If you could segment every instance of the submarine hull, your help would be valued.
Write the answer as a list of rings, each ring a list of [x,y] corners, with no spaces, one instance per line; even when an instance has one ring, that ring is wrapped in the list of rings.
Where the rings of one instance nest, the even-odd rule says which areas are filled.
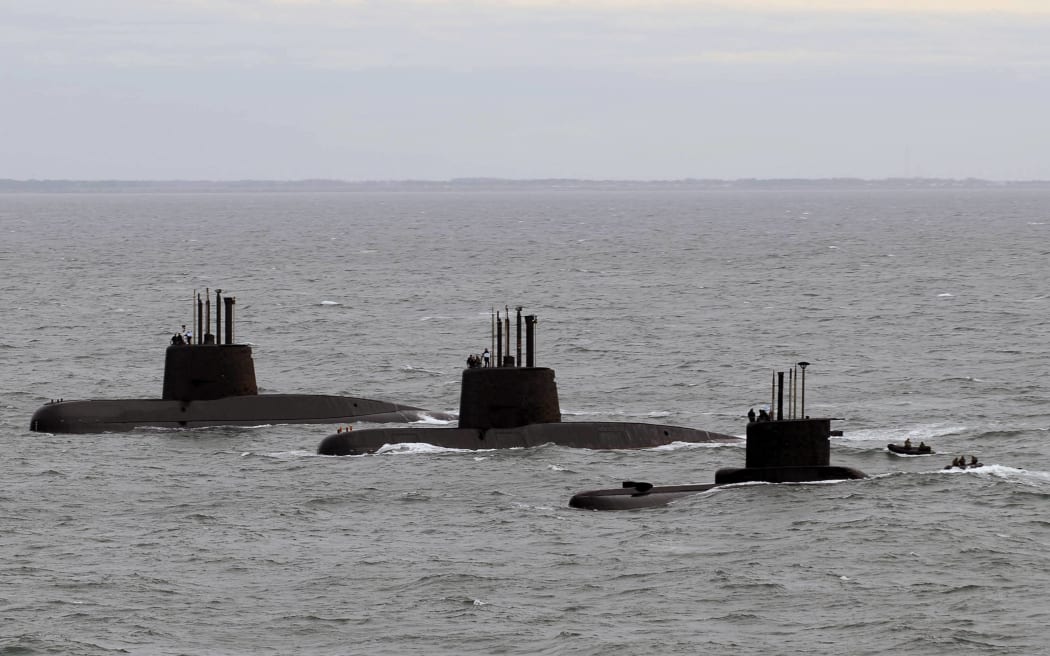
[[[134,399],[124,400],[87,400],[50,403],[38,409],[31,418],[30,430],[51,433],[80,433],[125,432],[141,427],[190,428],[226,425],[249,426],[272,424],[333,424],[357,421],[380,422],[411,422],[427,417],[446,419],[449,415],[383,401],[355,397],[295,394],[266,394],[238,396],[206,400]]]
[[[715,483],[652,487],[644,490],[632,487],[603,489],[580,492],[570,498],[569,505],[574,508],[597,510],[626,510],[664,506],[678,499],[700,493],[724,485],[761,482],[770,483],[798,483],[840,480],[854,480],[866,478],[866,474],[853,468],[838,466],[787,466],[783,467],[748,468],[727,468],[716,471]]]
[[[680,498],[701,493],[716,487],[714,484],[683,485],[654,487],[644,492],[628,487],[585,491],[575,494],[569,501],[570,507],[582,509],[601,510],[614,510],[637,509],[664,506]]]
[[[325,438],[317,448],[320,455],[358,455],[372,453],[389,444],[410,443],[424,443],[446,448],[478,450],[533,447],[551,443],[561,446],[592,449],[632,449],[649,448],[677,442],[738,442],[740,438],[702,430],[675,426],[640,423],[598,422],[552,422],[505,428],[445,428],[363,429],[333,434]]]
[[[747,427],[746,467],[717,469],[714,484],[686,485],[655,487],[648,483],[624,482],[623,488],[583,491],[570,498],[569,506],[576,508],[599,510],[623,510],[662,506],[680,498],[708,490],[719,486],[746,483],[802,483],[826,481],[866,479],[866,474],[854,468],[830,465],[831,418],[806,418],[802,419],[750,422]]]

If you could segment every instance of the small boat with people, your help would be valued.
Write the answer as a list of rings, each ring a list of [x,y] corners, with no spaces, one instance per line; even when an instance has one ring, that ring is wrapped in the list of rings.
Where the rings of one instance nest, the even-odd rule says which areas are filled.
[[[930,455],[935,453],[930,446],[921,441],[918,446],[912,445],[910,439],[906,439],[903,445],[894,444],[894,443],[887,444],[887,449],[891,452],[901,455]]]
[[[950,465],[944,467],[945,470],[958,469],[973,469],[983,467],[983,463],[979,462],[976,456],[970,455],[970,459],[968,462],[966,456],[960,456],[954,459]]]

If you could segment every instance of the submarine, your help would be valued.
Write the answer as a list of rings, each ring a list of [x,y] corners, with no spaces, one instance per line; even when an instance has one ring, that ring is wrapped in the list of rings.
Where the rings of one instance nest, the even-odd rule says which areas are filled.
[[[214,426],[252,426],[274,424],[344,423],[354,421],[385,422],[413,422],[430,417],[448,419],[449,415],[407,405],[356,397],[306,394],[258,394],[251,346],[234,342],[234,296],[225,296],[220,288],[215,293],[215,334],[211,333],[211,291],[205,290],[205,301],[195,292],[194,321],[196,325],[196,342],[191,332],[175,335],[166,350],[162,399],[139,399],[52,401],[37,409],[30,421],[30,431],[53,433],[82,433],[123,432],[142,427],[191,428]]]
[[[656,486],[648,482],[624,481],[620,487],[579,492],[570,498],[569,507],[596,510],[627,510],[664,506],[678,499],[704,492],[719,486],[744,483],[803,483],[836,480],[853,480],[867,478],[865,473],[854,468],[830,465],[830,436],[842,436],[842,431],[831,429],[831,422],[837,418],[810,418],[804,414],[804,381],[801,417],[784,418],[783,398],[784,372],[778,372],[775,381],[776,414],[748,422],[745,467],[722,468],[716,471],[714,483]],[[803,375],[809,362],[799,362]]]
[[[425,443],[447,448],[476,450],[532,447],[550,443],[568,447],[595,449],[640,449],[680,442],[739,442],[738,437],[692,428],[644,423],[600,422],[562,422],[554,369],[534,365],[536,315],[525,315],[525,363],[522,367],[522,308],[518,306],[516,320],[517,356],[510,354],[510,312],[494,314],[491,340],[496,359],[468,357],[468,367],[463,370],[458,427],[380,428],[341,431],[324,438],[319,445],[317,454],[339,456],[374,453],[386,445],[404,443]]]

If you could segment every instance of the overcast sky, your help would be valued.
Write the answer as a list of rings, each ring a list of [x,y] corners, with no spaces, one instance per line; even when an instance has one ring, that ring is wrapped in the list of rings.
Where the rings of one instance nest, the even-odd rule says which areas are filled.
[[[1000,179],[1050,179],[1050,0],[107,0],[0,0],[0,179],[245,179],[440,180],[460,177],[633,179],[915,176]]]

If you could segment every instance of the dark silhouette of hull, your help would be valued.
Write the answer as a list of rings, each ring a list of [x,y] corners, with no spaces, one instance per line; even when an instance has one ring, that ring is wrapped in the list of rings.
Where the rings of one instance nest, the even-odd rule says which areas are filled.
[[[719,486],[746,483],[799,483],[825,481],[862,479],[867,475],[853,468],[830,465],[830,436],[842,434],[831,430],[831,418],[783,419],[783,373],[778,373],[777,410],[776,419],[752,420],[747,426],[747,435],[745,467],[716,470],[714,483],[656,487],[647,482],[625,481],[621,488],[583,491],[570,498],[569,505],[575,508],[598,510],[625,510],[662,506],[681,498],[709,490]]]
[[[975,469],[984,467],[983,463],[977,463],[959,464],[955,464],[949,465],[944,467],[945,470],[953,470],[958,469],[960,470]]]
[[[892,452],[903,455],[930,455],[935,453],[930,446],[918,447],[913,446],[907,447],[891,443],[887,445],[887,449]]]
[[[649,448],[677,442],[737,442],[740,438],[697,429],[657,424],[606,422],[554,422],[502,428],[381,428],[346,431],[327,436],[318,447],[318,454],[340,456],[373,453],[386,445],[406,443],[424,443],[446,448],[461,449],[490,449],[523,448],[552,444],[568,447],[592,449],[634,449]]]
[[[336,424],[356,421],[379,422],[413,422],[429,417],[446,419],[451,416],[443,413],[432,413],[419,408],[382,401],[353,397],[298,394],[268,394],[227,397],[217,399],[187,401],[155,399],[93,400],[65,401],[50,403],[38,409],[31,418],[30,429],[37,432],[68,433],[124,432],[143,427],[176,428],[194,428],[212,426],[252,426],[272,424]]]
[[[234,297],[221,297],[221,291],[216,290],[215,309],[215,333],[209,333],[211,300],[205,304],[198,294],[196,315],[198,340],[177,333],[166,350],[162,399],[81,400],[52,402],[39,408],[31,418],[30,429],[37,432],[69,433],[122,432],[141,427],[184,428],[231,425],[242,426],[285,424],[346,423],[356,421],[383,422],[412,422],[428,416],[445,419],[451,416],[397,403],[355,397],[305,394],[258,394],[251,345],[234,343],[233,326]],[[221,309],[225,308],[225,327],[223,331]]]
[[[853,468],[837,466],[815,466],[808,467],[730,468],[717,470],[715,483],[668,486],[652,486],[646,483],[625,482],[624,487],[580,492],[573,496],[569,502],[570,507],[595,510],[625,510],[663,506],[681,498],[701,493],[720,486],[744,483],[797,483],[839,480],[853,480],[866,478],[866,474]]]
[[[693,484],[670,486],[653,486],[643,483],[625,482],[623,488],[617,488],[585,491],[576,494],[569,500],[569,505],[575,508],[597,510],[616,510],[637,509],[664,506],[680,498],[701,493],[716,487],[716,484]]]
[[[649,448],[677,442],[736,442],[739,438],[698,429],[658,424],[607,422],[562,422],[554,369],[531,366],[520,367],[512,358],[499,367],[471,367],[463,370],[458,428],[378,428],[342,431],[328,436],[318,446],[318,454],[341,456],[374,453],[385,445],[409,443],[424,443],[446,448],[479,450],[535,447],[546,444],[589,449],[634,449]],[[532,344],[534,317],[527,317],[529,329],[527,343]],[[527,362],[534,360],[530,347],[527,353]]]
[[[569,505],[575,508],[597,510],[624,510],[662,506],[676,500],[721,486],[744,483],[799,483],[838,480],[866,479],[866,474],[854,468],[828,465],[824,444],[829,434],[830,419],[806,419],[763,422],[754,422],[748,425],[748,466],[740,468],[722,468],[715,473],[715,483],[668,486],[654,486],[648,483],[625,482],[622,488],[601,489],[580,492],[571,497]]]
[[[497,312],[494,320],[497,366],[480,366],[490,361],[488,357],[468,359],[468,368],[463,370],[458,428],[381,428],[341,431],[326,437],[317,448],[320,455],[343,456],[373,453],[388,444],[424,443],[446,448],[475,450],[535,447],[546,444],[589,449],[634,449],[649,448],[677,442],[724,442],[739,441],[736,437],[685,427],[639,423],[599,422],[562,422],[554,369],[534,366],[534,332],[536,316],[525,316],[526,340],[525,367],[521,366],[520,347],[517,359],[509,354],[509,316],[502,322]],[[518,333],[520,346],[521,308],[518,308]]]

